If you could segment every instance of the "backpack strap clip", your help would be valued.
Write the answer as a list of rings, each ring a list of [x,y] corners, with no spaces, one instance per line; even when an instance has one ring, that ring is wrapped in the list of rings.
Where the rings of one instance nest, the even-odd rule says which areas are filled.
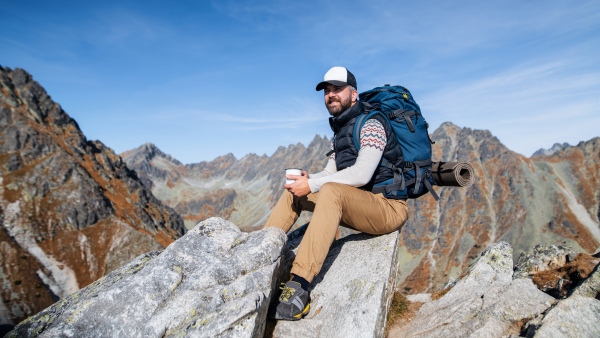
[[[439,201],[440,197],[438,195],[435,191],[427,178],[428,178],[431,171],[428,171],[426,174],[424,181],[423,181],[427,189],[432,195],[434,197],[435,201]]]
[[[404,115],[404,118],[410,131],[413,133],[415,132],[415,128],[410,118],[406,115]]]
[[[432,175],[431,168],[421,174],[421,167],[426,167],[431,165],[432,163],[431,159],[427,159],[423,160],[411,162],[406,162],[405,167],[405,171],[415,170],[415,178],[410,180],[408,184],[412,184],[414,179],[415,186],[412,192],[414,194],[418,193],[417,189],[420,187],[421,180],[428,192],[430,192],[436,201],[439,201],[439,196],[437,195],[428,179]]]
[[[415,111],[409,111],[401,109],[399,109],[394,111],[387,114],[388,119],[392,120],[398,118],[403,118],[405,121],[410,131],[413,133],[416,131],[413,123],[411,119],[412,116],[417,116],[417,119],[419,114],[419,113]]]
[[[389,194],[390,193],[395,196],[397,195],[397,191],[403,191],[406,187],[406,182],[402,170],[394,166],[394,165],[384,158],[382,158],[381,165],[382,165],[390,169],[394,172],[394,176],[393,181],[390,185],[380,186],[373,187],[372,192],[376,194],[381,193]]]

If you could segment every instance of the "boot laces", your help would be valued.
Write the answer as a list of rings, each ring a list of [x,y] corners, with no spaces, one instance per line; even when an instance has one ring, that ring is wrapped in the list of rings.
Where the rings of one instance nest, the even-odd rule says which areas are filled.
[[[281,296],[280,296],[279,300],[284,301],[288,301],[291,296],[296,292],[296,289],[286,286],[285,283],[281,283],[280,289],[282,290]]]

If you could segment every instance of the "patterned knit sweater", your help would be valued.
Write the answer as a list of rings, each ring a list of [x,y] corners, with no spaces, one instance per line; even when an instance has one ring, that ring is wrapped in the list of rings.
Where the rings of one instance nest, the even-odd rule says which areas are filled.
[[[381,159],[385,147],[387,143],[387,137],[383,126],[377,119],[368,119],[360,131],[360,146],[357,158],[355,164],[338,172],[335,161],[335,154],[331,154],[324,170],[318,173],[309,175],[308,183],[312,193],[318,192],[324,183],[332,182],[341,183],[356,187],[359,187],[369,183]]]

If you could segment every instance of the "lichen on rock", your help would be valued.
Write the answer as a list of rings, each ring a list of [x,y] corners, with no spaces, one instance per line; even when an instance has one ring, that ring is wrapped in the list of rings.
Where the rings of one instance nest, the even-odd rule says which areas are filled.
[[[231,223],[217,218],[212,218],[200,223],[192,230],[164,250],[145,254],[69,297],[21,323],[10,333],[8,337],[33,336],[107,336],[154,337],[187,335],[212,337],[227,333],[246,337],[262,335],[267,309],[275,283],[286,238],[280,229],[270,228],[250,233],[243,233]]]
[[[476,337],[500,337],[506,334],[515,324],[535,317],[555,303],[555,299],[537,289],[530,279],[512,279],[513,272],[512,265],[512,247],[503,241],[493,245],[484,251],[479,259],[463,273],[461,278],[452,289],[439,299],[425,304],[419,310],[414,321],[405,327],[401,334],[402,337],[422,336],[461,337],[469,336]]]
[[[277,337],[383,337],[387,315],[395,289],[395,284],[398,271],[398,250],[399,232],[396,231],[386,235],[377,236],[365,234],[353,234],[336,241],[332,245],[320,273],[316,276],[311,285],[311,308],[308,316],[299,321],[279,321],[272,323],[270,335]],[[286,266],[288,273],[307,226],[307,224],[288,235],[288,245],[286,251]]]

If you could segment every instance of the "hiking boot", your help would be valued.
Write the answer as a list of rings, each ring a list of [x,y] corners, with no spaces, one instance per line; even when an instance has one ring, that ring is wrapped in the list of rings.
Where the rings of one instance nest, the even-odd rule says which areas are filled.
[[[282,290],[279,300],[269,313],[269,318],[280,320],[293,320],[291,321],[299,320],[309,313],[310,301],[309,292],[301,288],[299,283],[293,281],[289,281],[285,283],[281,283],[280,289]]]

